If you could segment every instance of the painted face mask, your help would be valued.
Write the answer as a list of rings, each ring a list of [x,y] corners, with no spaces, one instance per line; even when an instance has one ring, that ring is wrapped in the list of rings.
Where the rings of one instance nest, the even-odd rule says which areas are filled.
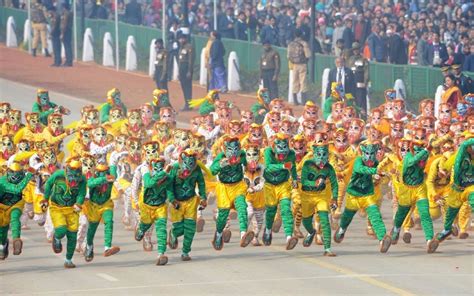
[[[99,115],[99,111],[96,109],[92,109],[85,112],[85,124],[92,126],[98,126],[100,122]]]
[[[386,102],[384,105],[384,113],[385,117],[386,117],[390,119],[392,119],[394,115],[393,114],[393,102]]]
[[[279,130],[279,126],[281,121],[281,118],[280,113],[272,111],[268,113],[268,118],[269,124],[272,129],[272,130],[277,131]]]
[[[226,123],[230,122],[231,118],[231,110],[229,108],[225,107],[226,108],[219,109],[218,113],[219,121],[222,123]]]
[[[132,109],[134,110],[130,110],[128,116],[128,125],[132,133],[136,133],[139,132],[142,125],[142,120],[141,116],[140,111],[139,109]]]
[[[58,114],[53,114],[49,116],[48,121],[48,126],[50,130],[54,136],[58,136],[64,132],[63,121],[62,116]]]
[[[371,112],[370,121],[371,125],[380,125],[381,123],[382,117],[382,113],[378,110],[374,110]]]
[[[399,139],[403,137],[404,135],[404,123],[400,121],[396,121],[391,124],[391,137],[394,139]]]
[[[356,118],[356,113],[354,108],[352,107],[345,107],[343,113],[343,119],[344,121],[354,119],[352,118]]]
[[[121,99],[121,95],[120,91],[116,88],[112,88],[114,89],[109,90],[107,94],[107,102],[112,105],[116,105],[119,106],[122,104]]]
[[[150,171],[152,176],[154,176],[160,173],[160,172],[164,171],[165,165],[165,161],[163,158],[160,158],[156,159],[152,159],[150,162]]]
[[[87,147],[89,147],[89,146],[92,141],[92,129],[90,128],[82,128],[79,133],[80,139],[83,145]]]
[[[17,145],[17,151],[20,152],[26,152],[31,150],[30,147],[31,149],[29,142],[25,140],[21,140]]]
[[[292,123],[288,120],[283,120],[281,123],[280,129],[279,131],[284,134],[290,136],[292,133]]]
[[[12,109],[9,111],[8,122],[13,131],[17,132],[20,128],[22,123],[21,118],[21,112],[20,110]]]
[[[342,102],[336,102],[333,104],[333,108],[331,114],[332,118],[334,121],[338,121],[342,119],[345,106],[346,105]]]
[[[35,132],[33,133],[38,133],[42,131],[41,125],[39,121],[39,114],[37,113],[27,113],[25,114],[28,125],[31,131]]]
[[[259,145],[262,143],[263,139],[263,130],[261,125],[256,124],[252,124],[249,131],[249,142],[253,144]]]
[[[397,153],[398,157],[400,160],[404,159],[404,158],[408,152],[411,152],[410,145],[411,145],[410,141],[406,140],[407,139],[403,139],[398,142],[398,148]]]
[[[135,138],[132,137],[127,140],[127,148],[129,155],[129,156],[134,163],[138,163],[141,162],[141,145],[139,139]]]
[[[434,115],[434,102],[431,100],[422,100],[424,101],[420,102],[419,108],[419,112],[420,112],[422,116],[429,117],[435,116]]]
[[[307,150],[306,147],[306,143],[304,139],[305,138],[300,135],[298,135],[294,137],[293,138],[290,144],[291,144],[291,149],[293,149],[295,151],[296,159],[297,162],[301,161],[306,154]]]
[[[405,104],[403,100],[395,100],[393,106],[393,118],[397,120],[401,120],[406,115],[405,108]]]
[[[167,123],[173,124],[175,121],[175,119],[174,114],[172,109],[168,107],[164,107],[160,109],[160,120]]]
[[[318,108],[314,105],[305,105],[304,111],[304,115],[303,115],[305,119],[315,119],[315,121],[318,117]]]
[[[156,134],[160,140],[161,141],[167,141],[170,137],[170,125],[164,122],[157,122],[154,126],[154,127]]]
[[[435,124],[435,119],[430,117],[421,117],[419,121],[421,127],[423,127],[428,135],[434,132]]]
[[[466,94],[463,99],[471,108],[474,107],[474,94],[470,93],[471,94]]]
[[[260,152],[259,147],[254,145],[249,145],[245,151],[245,156],[247,159],[247,169],[251,172],[255,172],[257,169],[258,165],[260,162]]]
[[[252,112],[248,111],[241,111],[241,121],[243,125],[247,127],[251,125],[254,121],[254,117]]]
[[[174,131],[173,140],[174,144],[180,149],[183,150],[189,147],[190,141],[190,137],[189,133],[185,130],[180,130],[178,129]]]
[[[369,134],[368,136],[369,140],[374,141],[380,140],[382,137],[382,133],[378,130],[374,128],[370,128],[368,134]]]
[[[323,169],[325,167],[329,160],[329,152],[327,144],[322,146],[313,146],[313,158],[316,164],[319,169]]]
[[[2,158],[6,160],[8,160],[14,153],[14,145],[12,139],[8,136],[3,136],[2,139],[2,147],[1,145],[2,151]]]
[[[153,104],[156,106],[167,106],[170,104],[169,99],[168,93],[166,90],[160,89],[155,89],[153,92]]]
[[[361,138],[363,130],[364,122],[358,119],[354,119],[350,121],[348,128],[348,139],[350,144],[352,145],[358,142]]]
[[[49,96],[49,92],[45,90],[38,90],[37,94],[37,98],[38,102],[42,107],[46,107],[48,110],[50,106],[49,107],[50,100]]]
[[[159,143],[157,142],[151,141],[153,142],[148,142],[143,145],[143,147],[145,159],[146,162],[150,162],[153,159],[157,159],[159,156]]]
[[[444,103],[443,103],[441,104],[440,104],[438,117],[440,122],[447,124],[450,124],[452,119],[452,110],[451,110],[449,105]]]
[[[288,140],[285,136],[281,135],[281,136],[277,134],[277,136],[274,141],[274,152],[279,162],[284,161],[289,153],[290,150]]]
[[[107,143],[107,130],[103,127],[99,127],[95,129],[94,128],[93,134],[94,138],[94,142],[100,146],[105,146]]]
[[[264,88],[262,89],[260,89],[257,93],[257,98],[260,104],[263,105],[268,105],[271,101],[268,90]]]
[[[228,159],[230,164],[233,165],[237,164],[239,162],[240,150],[240,143],[238,139],[239,138],[232,138],[224,142],[224,152],[227,159]]]
[[[206,148],[206,141],[204,136],[198,135],[194,135],[191,140],[190,147],[196,154],[196,156],[198,159],[202,159],[204,156]]]
[[[187,151],[180,153],[180,157],[179,161],[181,172],[180,177],[183,178],[187,178],[193,172],[197,165],[197,161],[195,156],[194,153],[186,152]]]
[[[271,101],[270,105],[271,111],[276,112],[282,112],[284,108],[284,104],[282,100],[278,99],[275,99]]]
[[[116,151],[125,151],[126,147],[127,140],[127,136],[123,135],[118,135],[115,139],[115,147]]]
[[[361,156],[364,164],[369,167],[373,167],[376,165],[377,157],[377,153],[379,149],[379,145],[378,144],[366,143],[361,143],[360,148],[361,152]]]
[[[15,168],[15,170],[9,169],[7,171],[7,179],[9,183],[15,184],[19,184],[23,179],[25,176],[25,171],[20,168]],[[16,166],[15,164],[12,166]]]
[[[469,106],[467,104],[460,102],[459,101],[456,107],[456,111],[459,116],[463,117],[467,115],[469,108]]]
[[[77,169],[73,169],[68,167],[67,169],[66,167],[66,178],[68,183],[70,187],[76,187],[78,186],[81,179],[82,173],[82,172],[81,168]]]
[[[199,128],[201,124],[201,118],[200,116],[196,116],[192,118],[191,118],[190,122],[191,126],[191,130],[193,133],[197,133]]]
[[[3,102],[1,103],[0,104],[0,124],[1,124],[7,121],[9,110],[10,112],[11,106],[9,103]]]
[[[424,146],[425,144],[427,139],[426,130],[422,128],[416,128],[413,135],[413,142],[419,143],[419,145]]]
[[[344,129],[338,129],[335,134],[334,146],[338,152],[342,152],[346,151],[349,145],[347,134]]]
[[[152,123],[153,119],[153,107],[149,104],[145,104],[140,107],[142,122],[146,125],[144,126],[148,126]]]
[[[80,159],[82,167],[81,166],[81,170],[82,174],[87,178],[85,179],[90,179],[94,174],[96,163],[94,157],[90,155],[85,155]]]
[[[450,129],[450,126],[446,124],[440,123],[439,123],[436,131],[436,135],[439,137],[441,137],[449,133]]]
[[[47,141],[43,140],[38,140],[40,141],[35,141],[33,147],[34,145],[34,150],[37,151],[45,149],[47,149],[49,145]]]
[[[228,126],[229,128],[229,135],[233,137],[238,136],[241,134],[241,122],[239,121],[234,120],[230,122]]]
[[[117,122],[124,119],[123,112],[121,108],[114,108],[110,110],[109,117],[109,121],[112,123]]]
[[[46,150],[41,150],[39,153],[40,158],[48,172],[51,174],[56,170],[57,166],[57,157],[54,149],[44,149]]]

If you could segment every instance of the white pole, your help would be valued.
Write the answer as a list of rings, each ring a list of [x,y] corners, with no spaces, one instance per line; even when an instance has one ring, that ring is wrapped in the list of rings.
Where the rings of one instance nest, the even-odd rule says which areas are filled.
[[[78,54],[77,35],[77,15],[76,0],[73,0],[73,21],[74,39],[74,56],[76,63],[78,60]]]
[[[115,0],[115,51],[116,67],[117,72],[119,69],[119,44],[118,19],[118,0]]]
[[[167,32],[166,23],[166,0],[163,0],[163,4],[162,19],[162,37],[164,44],[165,49],[166,47],[166,30]]]
[[[32,35],[31,37],[32,28],[30,28],[30,36],[28,36],[28,51],[31,55],[32,51]],[[28,9],[28,19],[31,27],[32,22],[31,21],[31,1],[29,0],[27,1]],[[44,48],[44,45],[43,46]]]
[[[217,30],[217,0],[214,0],[214,30]]]

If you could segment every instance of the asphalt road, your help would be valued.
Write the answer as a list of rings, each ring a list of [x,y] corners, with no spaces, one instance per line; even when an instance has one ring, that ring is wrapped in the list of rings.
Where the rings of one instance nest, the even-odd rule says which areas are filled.
[[[95,241],[96,256],[93,262],[87,264],[81,255],[77,254],[73,258],[78,268],[66,271],[63,267],[64,254],[55,255],[46,241],[44,231],[30,221],[31,230],[21,232],[24,243],[23,253],[19,256],[11,255],[6,261],[0,262],[0,294],[48,294],[105,295],[116,294],[131,295],[160,294],[191,295],[212,294],[229,295],[262,294],[285,295],[333,294],[396,295],[474,295],[473,262],[474,239],[472,235],[466,240],[452,239],[443,243],[435,254],[426,254],[422,230],[414,230],[412,243],[408,245],[400,241],[398,245],[392,246],[387,254],[379,254],[377,242],[365,234],[365,219],[355,216],[342,244],[333,244],[333,250],[339,256],[334,258],[322,257],[322,246],[313,245],[309,248],[303,248],[301,242],[293,251],[285,251],[283,233],[274,234],[273,246],[240,248],[238,244],[238,221],[232,221],[233,239],[219,253],[213,250],[210,243],[215,227],[212,218],[212,209],[216,206],[211,204],[205,212],[206,225],[203,233],[196,234],[191,254],[193,261],[181,263],[179,250],[168,251],[169,262],[167,266],[155,266],[156,250],[148,253],[143,251],[141,243],[135,242],[131,231],[126,231],[120,221],[121,209],[115,214],[114,245],[121,246],[121,252],[111,257],[101,257],[103,226],[99,227]],[[28,112],[34,99],[35,88],[0,79],[0,100],[8,100],[16,107]],[[73,110],[73,116],[65,122],[77,119],[80,108],[86,101],[51,92],[53,100]],[[391,227],[391,202],[385,199],[382,209],[387,228]],[[441,221],[435,221],[435,231],[441,230]]]

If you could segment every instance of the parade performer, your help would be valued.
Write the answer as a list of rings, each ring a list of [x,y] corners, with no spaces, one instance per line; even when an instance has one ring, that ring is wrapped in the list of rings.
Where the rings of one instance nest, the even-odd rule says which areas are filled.
[[[9,136],[13,138],[18,131],[24,127],[24,125],[22,122],[22,111],[17,109],[10,109],[8,113],[8,117],[6,121],[2,124],[1,135],[4,136]]]
[[[240,243],[240,247],[246,247],[253,239],[255,234],[252,230],[248,230],[248,226],[247,205],[245,199],[245,195],[247,190],[247,186],[243,180],[244,168],[247,164],[245,153],[240,146],[240,141],[238,137],[227,136],[224,140],[222,150],[215,158],[210,168],[213,175],[218,175],[219,181],[216,187],[216,193],[218,213],[216,223],[216,230],[212,244],[215,250],[220,250],[224,247],[223,235],[223,231],[226,225],[229,214],[231,208],[236,208],[239,220],[241,238]]]
[[[161,120],[160,115],[160,109],[163,107],[172,107],[169,98],[168,91],[164,89],[155,89],[153,92],[153,100],[151,104],[153,107],[153,121],[157,121]]]
[[[386,253],[391,245],[391,240],[390,236],[386,235],[386,229],[377,204],[377,198],[375,195],[373,176],[379,175],[377,170],[378,162],[376,158],[377,152],[380,148],[379,143],[366,140],[360,143],[360,150],[361,156],[356,157],[352,164],[350,176],[350,180],[347,187],[347,197],[344,211],[341,216],[340,225],[334,236],[335,243],[341,243],[344,238],[348,227],[357,211],[361,209],[366,210],[376,236],[379,241],[381,253]]]
[[[99,165],[99,163],[106,164],[107,162],[107,155],[113,150],[114,146],[113,137],[107,133],[107,129],[103,126],[99,126],[93,130],[93,139],[90,145],[90,154],[96,157],[96,161]]]
[[[304,162],[305,162],[307,153],[307,142],[304,136],[298,134],[291,139],[290,143],[290,147],[295,153],[295,160],[297,173],[301,178],[301,174]],[[304,237],[300,229],[302,221],[301,196],[301,182],[298,187],[292,189],[292,211],[295,221],[295,225],[294,230],[295,234],[299,239]]]
[[[7,122],[8,119],[8,115],[11,108],[11,104],[7,102],[0,102],[0,125],[3,125],[3,123]]]
[[[58,113],[64,115],[68,115],[71,113],[70,110],[62,106],[58,106],[58,105],[50,101],[49,91],[45,89],[37,89],[37,101],[33,103],[32,112],[39,113],[39,118],[41,123],[46,126],[48,123],[48,116],[54,113]]]
[[[81,171],[81,162],[77,159],[70,159],[66,166],[65,170],[58,170],[49,178],[45,185],[44,199],[41,205],[47,206],[49,202],[49,209],[54,228],[54,237],[52,243],[54,253],[62,253],[62,246],[61,242],[62,238],[67,237],[66,258],[64,265],[65,268],[75,268],[72,258],[76,247],[77,233],[79,221],[79,216],[86,193],[86,180]]]
[[[89,190],[89,198],[85,204],[86,211],[85,211],[89,224],[87,232],[87,240],[84,254],[86,262],[91,262],[94,257],[94,247],[93,243],[94,237],[100,222],[103,221],[104,225],[104,256],[107,257],[115,254],[119,252],[120,248],[116,246],[112,246],[113,226],[113,217],[114,203],[111,198],[111,195],[113,184],[117,176],[115,163],[111,163],[110,167],[105,164],[100,164],[95,167],[95,176],[88,179],[87,182],[87,186]]]
[[[298,238],[293,235],[294,224],[291,208],[291,191],[292,187],[296,189],[297,185],[296,159],[294,151],[289,148],[289,144],[288,137],[282,134],[276,134],[272,147],[265,148],[264,153],[265,166],[264,175],[265,182],[264,189],[266,209],[266,226],[263,235],[263,243],[267,246],[271,245],[272,239],[272,229],[278,205],[280,206],[281,215],[283,222],[284,230],[286,237],[286,249],[290,250],[294,248],[298,242]]]
[[[402,168],[398,171],[401,173],[400,180],[396,189],[398,201],[398,208],[394,218],[394,225],[391,232],[392,241],[397,242],[399,238],[400,229],[411,207],[416,206],[420,216],[421,222],[427,243],[427,253],[433,253],[437,249],[439,242],[433,238],[433,225],[429,210],[429,204],[424,171],[429,154],[428,150],[424,149],[425,143],[415,138],[411,140],[409,149],[404,156],[402,162]]]
[[[317,138],[319,140],[313,143],[313,158],[305,161],[302,168],[301,177],[301,206],[302,210],[303,224],[308,233],[303,242],[303,247],[309,247],[312,243],[316,234],[316,231],[313,226],[313,217],[316,213],[319,217],[323,236],[324,250],[324,256],[333,257],[337,255],[331,251],[331,230],[328,213],[330,205],[333,210],[337,207],[338,188],[338,184],[335,170],[329,162],[329,157],[328,134],[320,132]],[[330,186],[330,191],[326,181],[329,180]]]
[[[202,169],[197,164],[196,154],[191,149],[186,149],[180,153],[179,161],[173,165],[169,174],[170,183],[167,191],[168,199],[172,206],[170,213],[171,215],[172,228],[169,232],[169,239],[168,244],[171,249],[177,249],[178,245],[178,237],[184,235],[181,259],[185,261],[191,260],[190,253],[192,243],[196,229],[196,222],[198,206],[203,209],[207,206],[206,193],[206,189]],[[197,185],[199,196],[197,196],[195,191]]]
[[[107,92],[107,101],[99,107],[100,113],[100,121],[101,123],[105,123],[109,121],[110,110],[114,107],[121,108],[123,112],[121,113],[126,114],[127,114],[127,109],[124,103],[122,102],[121,97],[121,93],[118,88],[113,88]]]
[[[25,171],[18,161],[16,161],[9,165],[5,176],[0,177],[0,260],[3,260],[7,258],[9,253],[9,247],[8,232],[11,225],[13,245],[13,255],[20,255],[22,251],[23,243],[21,239],[21,225],[20,218],[22,214],[24,203],[22,192],[34,175]],[[28,152],[26,156],[32,156]],[[22,158],[18,154],[17,159]]]
[[[154,222],[155,224],[157,241],[158,257],[156,265],[166,265],[168,261],[168,258],[165,254],[167,242],[167,217],[168,213],[167,194],[169,180],[168,175],[164,170],[165,166],[165,162],[164,158],[159,158],[150,160],[150,165],[149,172],[146,172],[143,177],[143,198],[139,203],[140,221],[136,229],[135,238],[137,241],[141,241]]]
[[[263,124],[264,119],[266,115],[270,110],[269,105],[271,101],[271,99],[268,91],[266,88],[262,88],[257,91],[257,103],[256,103],[251,107],[251,111],[254,115],[255,123],[259,124]]]
[[[141,112],[140,109],[132,109],[128,111],[126,123],[122,124],[120,130],[121,134],[124,134],[128,136],[131,136],[139,138],[144,141],[148,139],[148,135],[142,120]]]
[[[199,114],[202,115],[206,115],[216,111],[215,105],[216,101],[220,100],[219,94],[219,90],[215,89],[209,91],[207,95],[203,98],[199,99],[194,99],[189,102],[189,106],[193,109],[199,107]]]

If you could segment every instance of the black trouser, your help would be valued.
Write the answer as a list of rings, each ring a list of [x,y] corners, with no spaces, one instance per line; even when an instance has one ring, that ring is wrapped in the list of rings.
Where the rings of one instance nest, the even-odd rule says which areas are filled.
[[[167,79],[167,75],[165,74],[163,78],[163,67],[155,67],[154,80],[156,84],[156,87],[160,89],[168,90]]]
[[[63,42],[62,40],[65,49],[65,53],[66,59],[65,64],[68,65],[72,65],[73,60],[72,43],[72,33],[70,32],[68,32],[63,35]]]
[[[191,77],[187,77],[188,72],[188,68],[189,68],[187,64],[183,64],[179,66],[179,79],[181,86],[185,102],[185,106],[188,106],[189,102],[192,98],[192,70],[191,73]]]
[[[57,66],[61,65],[62,60],[61,57],[61,45],[60,34],[52,34],[51,37],[53,50],[54,60],[54,65],[58,65]]]
[[[273,80],[274,75],[275,73],[275,69],[270,69],[268,70],[262,70],[262,74],[263,84],[264,88],[268,89],[269,93],[270,99],[274,99],[279,97],[278,86],[278,80],[274,81]]]
[[[355,100],[356,104],[360,109],[363,112],[364,116],[365,117],[367,113],[367,89],[365,88],[356,88],[355,91]]]

